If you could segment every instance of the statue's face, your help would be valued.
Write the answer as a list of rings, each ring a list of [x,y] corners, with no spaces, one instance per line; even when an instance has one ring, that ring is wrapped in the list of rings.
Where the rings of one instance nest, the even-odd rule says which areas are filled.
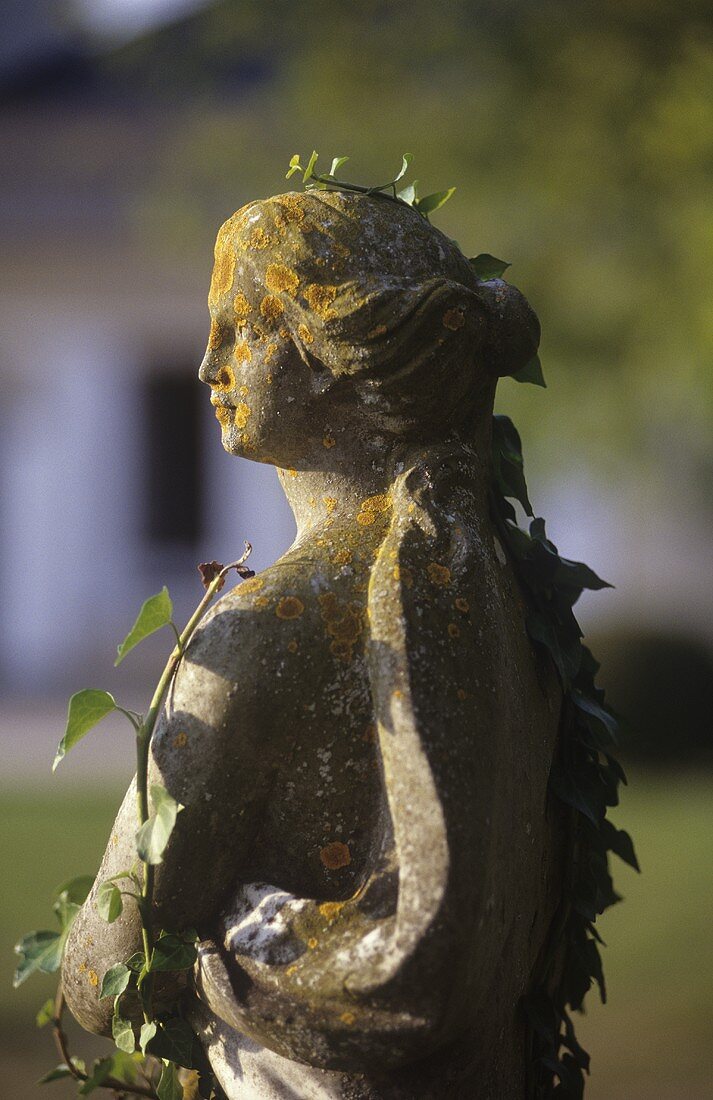
[[[327,382],[319,368],[311,368],[304,360],[287,325],[280,293],[280,276],[289,283],[288,269],[283,265],[271,281],[269,266],[267,282],[246,263],[239,233],[227,231],[225,226],[219,235],[209,300],[211,327],[207,350],[199,372],[200,379],[210,386],[212,403],[221,428],[223,446],[229,453],[281,466],[294,465],[312,438],[322,430],[319,414],[315,417],[315,405]]]

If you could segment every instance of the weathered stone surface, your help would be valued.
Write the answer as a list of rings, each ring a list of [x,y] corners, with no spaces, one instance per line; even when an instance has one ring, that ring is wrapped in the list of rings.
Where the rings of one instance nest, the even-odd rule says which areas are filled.
[[[488,514],[489,436],[496,377],[525,365],[540,338],[536,318],[518,291],[497,280],[481,285],[456,246],[409,208],[376,197],[315,191],[250,203],[219,231],[210,299],[211,335],[199,376],[209,385],[227,451],[276,465],[299,525],[296,541],[280,562],[225,595],[210,611],[188,649],[153,741],[152,772],[184,806],[156,879],[156,925],[197,928],[203,938],[190,1011],[229,1098],[525,1097],[525,1032],[518,1006],[545,938],[559,893],[558,824],[547,808],[547,779],[557,739],[561,699],[555,675],[527,640],[521,594]],[[75,924],[63,971],[71,1011],[91,1030],[108,1031],[112,1004],[98,1001],[93,979],[139,946],[139,922],[130,907],[112,927],[101,924],[89,899]],[[127,793],[98,878],[115,873],[133,860],[134,795]]]

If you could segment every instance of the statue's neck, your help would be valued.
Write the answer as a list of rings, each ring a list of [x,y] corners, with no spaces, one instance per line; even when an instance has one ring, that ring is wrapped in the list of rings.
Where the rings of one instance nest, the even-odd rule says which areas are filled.
[[[387,492],[391,485],[391,476],[382,460],[361,463],[354,461],[349,469],[315,470],[300,470],[278,469],[278,476],[294,514],[297,525],[297,540],[301,541],[322,528],[329,522],[355,522],[362,511],[364,502]]]

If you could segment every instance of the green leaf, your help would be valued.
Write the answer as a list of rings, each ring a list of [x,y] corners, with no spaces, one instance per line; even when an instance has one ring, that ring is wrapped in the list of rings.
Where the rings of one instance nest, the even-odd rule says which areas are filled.
[[[109,880],[100,885],[97,892],[95,903],[97,911],[102,919],[109,923],[113,923],[119,916],[123,909],[123,903],[120,890]]]
[[[289,167],[285,177],[286,179],[290,179],[295,173],[302,170],[301,167],[299,154],[294,154],[289,161]]]
[[[140,860],[150,864],[158,864],[162,862],[162,856],[174,827],[178,813],[185,807],[175,801],[162,786],[155,784],[151,786],[151,799],[155,810],[136,833],[136,845]]]
[[[403,178],[406,173],[413,158],[413,154],[407,153],[402,156],[402,163],[400,171],[393,181],[393,183],[396,183]]]
[[[162,1067],[161,1076],[157,1088],[157,1095],[160,1100],[183,1100],[184,1094],[183,1087],[179,1080],[177,1066],[172,1062],[165,1062]]]
[[[151,971],[177,971],[190,968],[196,960],[197,952],[194,945],[174,934],[165,934],[159,938],[155,945],[150,966]]]
[[[449,189],[433,193],[426,196],[416,202],[415,207],[422,215],[427,216],[441,208],[451,197],[454,193],[456,189],[454,186]]]
[[[138,951],[130,956],[125,965],[131,970],[136,973],[140,972],[144,966],[145,960],[145,956],[143,951]]]
[[[63,933],[68,932],[81,906],[73,902],[69,901],[67,893],[63,892],[58,897],[53,906],[53,910],[59,921]]]
[[[487,281],[502,278],[503,274],[511,265],[509,262],[503,261],[487,253],[481,254],[468,260],[474,269],[477,278],[481,281]]]
[[[640,868],[631,837],[625,830],[617,830],[610,821],[605,820],[601,826],[605,842],[608,849],[613,852],[636,871],[640,873]]]
[[[530,383],[541,387],[546,388],[546,385],[539,356],[535,355],[527,364],[516,373],[509,376],[519,383]]]
[[[205,1061],[202,1049],[196,1037],[188,1024],[182,1019],[178,1017],[173,1017],[160,1024],[157,1033],[148,1045],[149,1053],[156,1057],[170,1061],[186,1068],[199,1068]]]
[[[67,901],[75,904],[81,906],[86,899],[95,881],[93,876],[87,875],[82,875],[66,881],[54,889],[53,894],[53,898],[58,898],[62,895],[66,895]]]
[[[171,622],[173,611],[173,606],[166,586],[160,592],[146,600],[142,606],[135,622],[125,639],[118,647],[115,667],[119,665],[128,652],[144,639]]]
[[[303,182],[307,183],[313,175],[318,158],[318,154],[314,149],[304,171]]]
[[[341,166],[349,160],[349,156],[343,156],[341,157],[335,157],[332,162],[329,172],[329,175],[334,176]]]
[[[52,767],[53,772],[64,757],[95,725],[116,708],[115,700],[109,693],[96,689],[85,689],[73,694],[69,701],[66,727],[64,735],[58,747]]]
[[[60,965],[66,934],[50,931],[36,931],[28,934],[14,947],[15,953],[22,957],[16,969],[13,980],[13,987],[17,988],[35,972],[50,973],[56,972]]]
[[[136,1045],[133,1029],[131,1022],[120,1015],[119,1008],[120,996],[116,996],[114,1014],[112,1018],[112,1036],[118,1049],[128,1054],[133,1054]]]
[[[79,1090],[79,1095],[88,1095],[99,1087],[110,1077],[127,1084],[133,1084],[137,1078],[137,1058],[141,1059],[139,1055],[134,1056],[118,1050],[108,1057],[95,1061],[91,1075]]]
[[[408,205],[413,206],[417,203],[418,199],[417,192],[418,180],[414,180],[414,182],[397,193],[397,197]]]
[[[57,1067],[45,1074],[37,1083],[39,1085],[74,1076],[66,1063],[60,1063]],[[79,1057],[71,1057],[71,1064],[81,1073],[85,1073],[86,1071],[84,1062]]]
[[[148,1022],[150,1023],[145,1023],[141,1026],[139,1044],[141,1050],[145,1056],[148,1043],[153,1039],[157,1031],[157,1026],[155,1022]]]
[[[55,1011],[55,1003],[53,998],[49,998],[44,1003],[37,1013],[35,1018],[37,1027],[40,1028],[44,1027],[54,1019]]]
[[[132,970],[125,964],[116,964],[105,972],[102,981],[99,997],[100,999],[111,996],[116,997],[123,993],[128,986],[132,976]]]

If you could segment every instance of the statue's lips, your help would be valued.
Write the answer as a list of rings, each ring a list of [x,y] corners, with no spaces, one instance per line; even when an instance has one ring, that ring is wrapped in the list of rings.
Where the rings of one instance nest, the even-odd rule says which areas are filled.
[[[225,409],[233,411],[235,407],[230,404],[212,396],[210,399],[211,404],[213,405],[215,409]]]

